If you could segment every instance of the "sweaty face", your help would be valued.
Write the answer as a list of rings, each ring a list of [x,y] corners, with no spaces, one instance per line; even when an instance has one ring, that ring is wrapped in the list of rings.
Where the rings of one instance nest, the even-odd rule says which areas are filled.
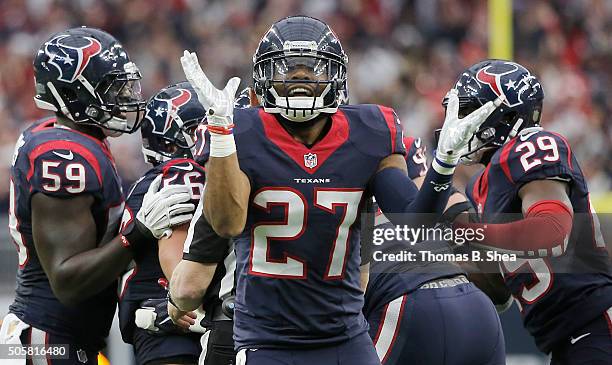
[[[311,97],[320,96],[327,85],[326,83],[318,83],[319,81],[329,81],[328,63],[325,59],[313,57],[301,56],[293,56],[276,59],[273,63],[273,77],[274,87],[279,96],[298,97]]]

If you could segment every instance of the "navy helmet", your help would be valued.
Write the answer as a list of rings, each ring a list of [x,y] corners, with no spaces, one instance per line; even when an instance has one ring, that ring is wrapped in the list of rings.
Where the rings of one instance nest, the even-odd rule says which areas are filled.
[[[327,24],[315,18],[304,16],[291,16],[274,23],[261,40],[253,57],[253,85],[260,104],[267,113],[278,113],[288,120],[295,122],[304,122],[314,119],[321,113],[335,113],[339,105],[346,100],[347,88],[346,82],[348,58],[344,51],[338,38]],[[306,68],[309,72],[298,77],[293,71],[299,68]]]
[[[162,89],[149,100],[146,106],[144,121],[141,130],[144,157],[147,162],[156,165],[174,158],[193,158],[192,150],[196,142],[195,135],[197,127],[205,122],[206,111],[198,101],[196,92],[188,82],[181,82]]]
[[[251,105],[250,95],[251,89],[250,87],[247,87],[241,91],[236,98],[234,102],[234,108],[242,109],[247,108],[249,108]]]
[[[540,121],[544,94],[539,80],[524,67],[519,64],[510,61],[490,59],[478,63],[470,67],[461,74],[453,87],[458,91],[459,105],[459,116],[464,117],[487,102],[492,101],[499,97],[503,100],[502,104],[494,111],[474,134],[469,143],[467,152],[464,156],[464,160],[470,161],[470,157],[476,152],[486,147],[491,147],[492,152],[514,137],[523,129],[538,126]],[[443,106],[447,105],[446,97],[443,101]]]
[[[77,123],[94,125],[109,130],[122,133],[131,133],[138,129],[144,113],[144,102],[141,97],[140,82],[141,76],[139,70],[122,46],[113,36],[99,29],[81,27],[66,30],[52,35],[39,49],[33,62],[35,79],[36,94],[34,98],[37,107],[47,110],[51,110]]]

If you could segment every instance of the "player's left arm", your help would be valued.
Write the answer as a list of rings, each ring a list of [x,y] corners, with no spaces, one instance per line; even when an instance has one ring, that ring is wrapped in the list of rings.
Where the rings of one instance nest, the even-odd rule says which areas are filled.
[[[432,224],[445,209],[450,193],[450,189],[455,168],[470,138],[477,129],[486,119],[501,103],[499,99],[487,103],[464,118],[458,117],[459,102],[456,90],[452,89],[448,95],[449,103],[446,112],[446,116],[433,161],[425,177],[423,187],[419,190],[407,175],[406,162],[402,156],[406,152],[402,149],[398,148],[381,161],[377,172],[372,181],[372,190],[381,209],[394,224],[406,223],[401,218],[387,213],[435,213],[436,217],[428,217],[433,219],[424,219],[423,224]],[[411,224],[419,224],[412,219]]]

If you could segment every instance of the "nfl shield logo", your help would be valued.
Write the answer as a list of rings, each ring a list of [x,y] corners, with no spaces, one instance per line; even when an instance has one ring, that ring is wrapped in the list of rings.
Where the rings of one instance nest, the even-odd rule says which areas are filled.
[[[304,163],[305,167],[312,169],[317,166],[317,155],[313,153],[309,153],[304,155]]]

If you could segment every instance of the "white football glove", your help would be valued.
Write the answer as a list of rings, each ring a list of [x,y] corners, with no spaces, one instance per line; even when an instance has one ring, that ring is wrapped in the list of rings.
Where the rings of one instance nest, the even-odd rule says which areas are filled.
[[[497,107],[502,103],[502,99],[498,98],[494,101],[490,101],[463,118],[459,118],[458,114],[459,110],[459,104],[458,93],[456,89],[452,89],[447,93],[448,102],[446,110],[446,115],[443,127],[441,131],[434,161],[432,162],[432,166],[438,173],[447,175],[452,174],[461,156],[465,153],[470,139],[480,126]]]
[[[169,236],[172,232],[171,228],[191,221],[195,210],[195,206],[191,201],[191,187],[187,185],[168,185],[159,190],[162,180],[162,175],[159,175],[151,184],[143,199],[142,205],[136,216],[137,220],[148,229],[155,238],[159,239],[164,236]]]
[[[233,122],[233,115],[235,95],[240,83],[240,78],[236,77],[231,78],[227,83],[224,89],[220,90],[215,87],[204,73],[198,61],[197,55],[193,52],[185,50],[183,55],[180,60],[186,78],[195,90],[199,101],[209,114],[207,118],[209,125],[229,128]]]
[[[200,67],[197,56],[194,52],[189,52],[185,49],[184,54],[181,58],[181,62],[186,78],[195,90],[199,101],[208,112],[207,119],[208,129],[211,137],[210,150],[210,157],[226,157],[236,152],[236,147],[233,135],[233,115],[235,95],[240,83],[240,79],[236,77],[230,79],[223,90],[218,90],[209,80]]]

